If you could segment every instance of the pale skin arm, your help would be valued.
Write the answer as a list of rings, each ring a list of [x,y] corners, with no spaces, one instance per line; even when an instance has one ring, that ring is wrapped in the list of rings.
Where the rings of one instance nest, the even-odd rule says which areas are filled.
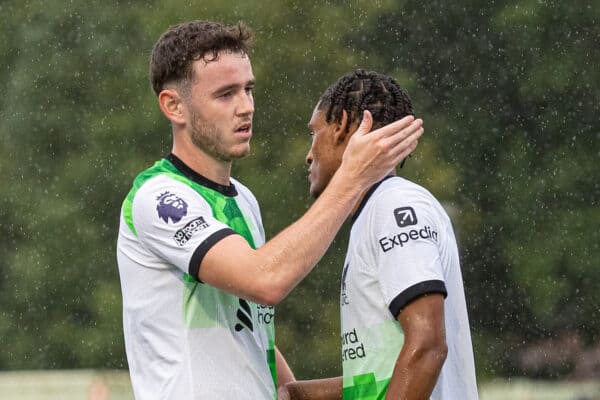
[[[350,140],[343,157],[342,163],[327,187],[307,212],[297,221],[255,251],[240,235],[231,235],[221,240],[208,251],[201,263],[199,271],[199,280],[242,298],[266,305],[276,305],[308,274],[325,252],[362,193],[385,175],[414,150],[418,139],[423,132],[422,120],[409,116],[369,133],[372,122],[372,115],[366,110],[362,124]]]
[[[444,297],[440,294],[430,294],[419,298],[408,304],[406,308],[400,312],[397,318],[401,325],[404,333],[404,343],[397,360],[386,396],[387,400],[397,399],[410,400],[428,400],[436,383],[447,354],[447,346],[445,336],[444,311]]]
[[[287,362],[277,347],[275,347],[276,368],[277,378],[277,382],[280,388],[285,385],[295,381],[295,377],[292,371]]]
[[[289,383],[278,392],[278,400],[342,400],[342,377],[337,377],[311,380],[297,381]]]

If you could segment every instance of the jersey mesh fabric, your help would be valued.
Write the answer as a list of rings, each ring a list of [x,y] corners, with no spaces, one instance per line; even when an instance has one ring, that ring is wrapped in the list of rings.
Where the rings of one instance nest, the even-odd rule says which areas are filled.
[[[470,334],[457,248],[450,220],[438,201],[425,189],[403,178],[391,177],[379,183],[366,195],[353,221],[347,254],[342,273],[341,292],[341,329],[343,376],[343,400],[363,400],[384,399],[397,358],[404,342],[404,334],[396,317],[411,300],[428,293],[438,293],[445,296],[445,321],[448,355],[431,397],[432,400],[474,400],[478,398]]]
[[[196,278],[200,259],[219,240],[230,234],[240,234],[254,249],[265,242],[258,204],[249,190],[232,178],[237,193],[224,194],[185,175],[169,160],[163,159],[137,177],[123,204],[117,251],[123,298],[123,317],[126,347],[130,373],[136,399],[231,399],[275,399],[274,307],[258,305],[199,282]]]

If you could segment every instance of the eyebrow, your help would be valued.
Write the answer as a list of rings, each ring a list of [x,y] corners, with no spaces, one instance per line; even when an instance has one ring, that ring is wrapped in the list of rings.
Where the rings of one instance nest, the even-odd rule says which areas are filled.
[[[214,90],[213,93],[216,94],[220,93],[225,92],[232,89],[236,89],[240,87],[245,87],[249,85],[255,86],[255,80],[253,79],[244,84],[244,85],[237,84],[237,83],[226,85],[225,85]]]

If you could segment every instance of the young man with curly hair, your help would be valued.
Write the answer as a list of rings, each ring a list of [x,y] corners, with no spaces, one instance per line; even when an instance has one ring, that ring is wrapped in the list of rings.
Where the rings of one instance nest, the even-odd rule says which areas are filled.
[[[352,212],[352,225],[346,258],[343,266],[340,301],[341,313],[342,377],[289,383],[282,392],[281,399],[331,399],[358,400],[385,399],[420,400],[474,400],[478,398],[470,332],[458,252],[451,221],[441,205],[425,188],[397,175],[392,167],[385,177],[364,193]],[[414,113],[409,95],[391,77],[374,72],[357,70],[342,77],[327,89],[318,102],[309,124],[313,143],[305,159],[309,167],[310,193],[319,198],[325,193],[342,164],[343,154],[359,125],[361,116],[366,109],[372,113],[374,128]]]
[[[163,34],[153,48],[150,65],[151,82],[161,111],[171,123],[173,141],[171,153],[138,175],[122,206],[117,255],[123,298],[123,318],[126,349],[135,399],[274,399],[278,385],[292,381],[294,377],[274,343],[274,305],[284,298],[314,266],[324,253],[365,188],[369,187],[413,150],[422,131],[422,121],[411,116],[369,133],[371,120],[368,112],[343,157],[344,161],[319,200],[296,222],[266,243],[258,205],[250,190],[230,176],[232,161],[248,154],[252,134],[254,107],[254,78],[249,56],[252,34],[244,25],[230,26],[207,21],[192,21],[173,26]]]

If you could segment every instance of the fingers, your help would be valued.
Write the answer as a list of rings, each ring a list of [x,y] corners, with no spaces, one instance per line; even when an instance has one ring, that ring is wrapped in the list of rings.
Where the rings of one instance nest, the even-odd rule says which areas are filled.
[[[422,127],[414,132],[409,136],[395,145],[391,150],[390,153],[395,155],[395,164],[397,164],[410,155],[416,148],[418,144],[418,140],[424,131]]]
[[[414,123],[415,119],[413,115],[408,115],[408,116],[377,129],[370,134],[370,135],[374,136],[374,140],[378,140],[378,139],[392,136],[396,136],[401,131],[402,137],[406,137],[406,135],[411,134],[406,132],[402,133],[403,130],[410,126]],[[423,121],[419,119],[419,121]]]
[[[423,120],[408,116],[369,133],[367,129],[372,126],[372,115],[366,111],[361,122],[360,126],[352,136],[344,153],[341,168],[347,165],[351,176],[360,177],[368,182],[375,182],[391,169],[396,166],[416,148],[418,138],[424,133]]]
[[[422,134],[424,132],[422,119],[415,119],[407,126],[399,131],[394,132],[385,138],[381,139],[381,143],[389,148],[395,148],[398,144],[403,143],[407,146],[410,141],[405,140],[410,137],[416,133],[416,139],[418,139]]]
[[[388,154],[391,158],[393,165],[397,165],[410,154],[414,151],[418,144],[418,140],[424,132],[423,123],[422,119],[415,119],[406,127],[400,131],[388,137],[383,138],[380,143],[387,149]]]

